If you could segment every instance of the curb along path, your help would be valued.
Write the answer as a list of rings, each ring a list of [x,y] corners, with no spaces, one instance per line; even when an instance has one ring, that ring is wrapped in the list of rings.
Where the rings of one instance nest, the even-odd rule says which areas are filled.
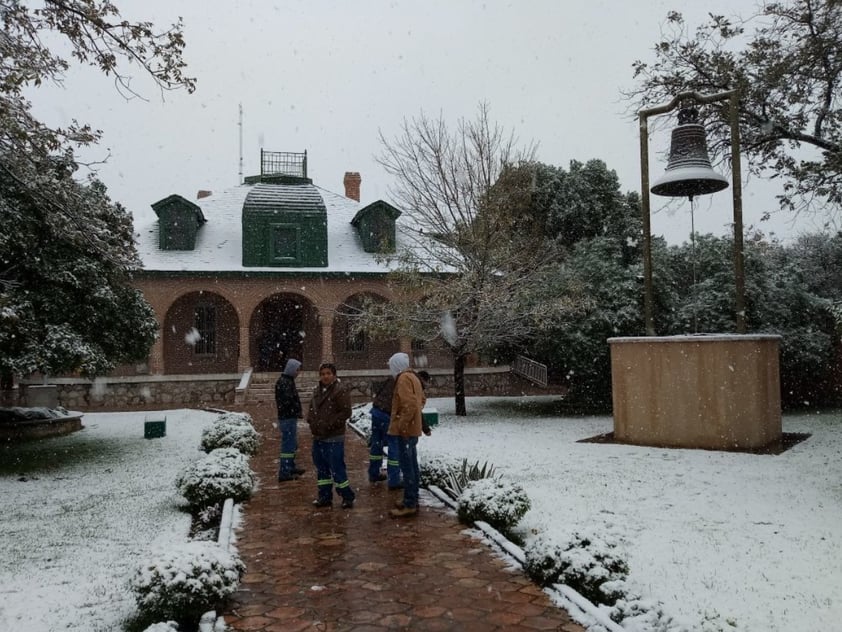
[[[307,470],[300,480],[277,483],[278,431],[272,427],[274,409],[265,406],[247,409],[264,438],[260,451],[251,461],[261,483],[253,499],[244,505],[236,546],[247,567],[240,589],[224,613],[224,620],[231,630],[279,632],[306,630],[362,632],[401,629],[440,631],[517,631],[554,630],[562,632],[584,632],[584,628],[551,603],[547,595],[518,570],[512,570],[481,541],[467,535],[451,511],[423,504],[417,518],[390,519],[388,512],[402,496],[400,491],[388,491],[384,483],[369,485],[366,472],[368,458],[366,445],[350,429],[346,436],[346,460],[350,481],[357,495],[353,510],[342,510],[335,495],[333,508],[317,509],[310,504],[316,495],[315,473],[310,456],[310,436],[306,424],[299,422],[299,456],[295,462]]]

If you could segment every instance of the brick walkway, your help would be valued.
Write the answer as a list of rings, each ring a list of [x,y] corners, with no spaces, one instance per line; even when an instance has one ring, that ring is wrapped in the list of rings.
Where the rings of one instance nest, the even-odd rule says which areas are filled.
[[[305,423],[299,423],[299,466],[308,470],[299,481],[276,483],[278,432],[271,427],[273,409],[262,408],[249,410],[265,439],[260,452],[251,462],[260,479],[260,489],[246,506],[236,545],[248,568],[240,589],[223,615],[230,629],[244,631],[290,632],[300,630],[343,631],[361,632],[406,629],[428,631],[519,631],[554,630],[564,632],[584,632],[584,628],[571,620],[565,611],[555,607],[541,589],[492,553],[486,544],[463,533],[465,528],[450,511],[422,504],[418,517],[400,520],[390,519],[387,512],[402,493],[388,490],[384,483],[370,486],[366,478],[367,448],[351,430],[346,437],[346,463],[357,498],[353,510],[341,510],[337,496],[333,508],[317,509],[310,505],[316,494],[315,475],[310,456],[310,436]]]

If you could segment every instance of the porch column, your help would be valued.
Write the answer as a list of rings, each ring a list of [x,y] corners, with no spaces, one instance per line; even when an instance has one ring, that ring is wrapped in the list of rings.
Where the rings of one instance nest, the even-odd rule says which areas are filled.
[[[412,354],[412,337],[401,337],[399,340],[399,348],[401,352],[407,353],[411,358]]]
[[[162,375],[164,371],[163,335],[159,335],[156,339],[151,348],[147,360],[148,373],[151,375]]]
[[[252,360],[250,356],[249,331],[248,326],[239,328],[239,341],[238,372],[242,373],[248,368],[252,366]]]
[[[320,362],[334,362],[335,360],[332,345],[333,319],[334,315],[332,310],[322,310],[320,314],[320,321],[322,336],[322,354]]]

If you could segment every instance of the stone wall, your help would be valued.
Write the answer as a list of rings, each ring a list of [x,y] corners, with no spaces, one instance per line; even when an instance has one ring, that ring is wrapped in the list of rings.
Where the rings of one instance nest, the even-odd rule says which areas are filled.
[[[235,391],[240,379],[239,374],[205,376],[146,376],[133,378],[129,377],[99,379],[93,382],[88,380],[65,378],[55,380],[58,393],[58,405],[73,411],[135,410],[189,407],[220,407],[233,404]],[[22,385],[21,398],[24,405],[26,401],[26,385]]]
[[[75,411],[146,410],[187,407],[227,407],[235,405],[235,395],[242,378],[240,374],[214,374],[216,375],[140,376],[101,378],[94,381],[72,378],[56,378],[50,381],[56,386],[59,406]],[[560,389],[538,387],[515,375],[506,367],[465,369],[466,392],[468,396],[560,394]],[[345,371],[340,374],[343,382],[350,385],[353,401],[358,402],[371,401],[371,382],[384,379],[389,372],[377,371]],[[453,397],[453,371],[429,370],[432,380],[427,392],[428,397]],[[26,405],[27,384],[20,384],[20,405]],[[300,379],[300,390],[307,380]],[[318,377],[314,373],[313,384]]]

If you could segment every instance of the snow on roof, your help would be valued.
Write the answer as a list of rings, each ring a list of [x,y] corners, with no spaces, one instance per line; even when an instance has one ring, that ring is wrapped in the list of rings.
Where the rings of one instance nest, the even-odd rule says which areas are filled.
[[[207,221],[199,228],[194,251],[166,251],[159,248],[159,222],[152,217],[143,222],[135,220],[137,249],[145,270],[154,271],[227,272],[231,271],[254,272],[311,272],[386,273],[396,266],[378,259],[377,255],[365,252],[361,241],[351,221],[363,206],[358,202],[314,185],[306,186],[321,196],[327,211],[328,263],[327,267],[314,267],[242,266],[242,208],[247,195],[262,184],[243,184],[196,201]],[[398,228],[396,236],[398,251],[406,244]]]

